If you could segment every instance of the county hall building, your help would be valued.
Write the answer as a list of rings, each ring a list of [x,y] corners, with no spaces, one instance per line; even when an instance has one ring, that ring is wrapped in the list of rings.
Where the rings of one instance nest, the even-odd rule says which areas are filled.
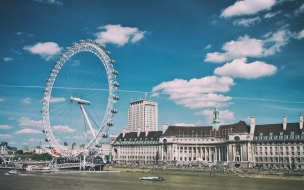
[[[277,124],[255,125],[255,117],[250,116],[250,124],[247,124],[243,121],[228,125],[220,125],[219,111],[216,107],[213,112],[213,121],[211,126],[197,126],[193,127],[185,126],[169,126],[164,123],[162,131],[142,131],[139,126],[136,131],[131,132],[127,129],[123,129],[123,133],[118,136],[112,145],[113,147],[113,159],[120,164],[131,164],[152,165],[162,163],[173,165],[224,165],[235,166],[245,168],[259,167],[277,169],[304,169],[304,141],[303,118],[302,114],[299,115],[299,122],[295,123],[287,123],[287,118],[284,114],[282,123]]]

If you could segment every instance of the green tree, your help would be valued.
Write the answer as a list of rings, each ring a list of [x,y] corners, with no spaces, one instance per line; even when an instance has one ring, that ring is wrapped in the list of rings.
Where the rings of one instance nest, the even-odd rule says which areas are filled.
[[[16,151],[16,154],[19,155],[23,155],[23,150],[20,150]]]

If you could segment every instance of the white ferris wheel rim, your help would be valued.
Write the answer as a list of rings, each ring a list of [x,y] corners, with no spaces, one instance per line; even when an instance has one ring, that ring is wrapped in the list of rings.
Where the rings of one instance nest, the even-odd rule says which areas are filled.
[[[76,156],[81,153],[86,153],[94,150],[100,146],[100,142],[105,138],[110,127],[113,126],[112,118],[117,111],[115,108],[115,102],[120,99],[116,94],[117,88],[119,85],[116,80],[116,76],[118,73],[114,68],[115,61],[109,58],[110,52],[102,50],[105,47],[91,40],[80,40],[80,43],[73,43],[73,47],[68,47],[64,53],[60,55],[60,58],[56,61],[53,69],[52,69],[46,84],[46,88],[44,90],[44,97],[42,101],[42,115],[43,131],[46,136],[46,140],[55,151],[60,154],[61,157],[72,157]],[[95,137],[90,140],[82,149],[77,151],[69,150],[64,147],[60,145],[53,132],[50,121],[50,106],[52,90],[57,77],[61,69],[64,65],[71,57],[80,52],[90,52],[96,55],[102,63],[105,68],[108,80],[109,93],[108,98],[107,105],[104,117],[101,124]]]

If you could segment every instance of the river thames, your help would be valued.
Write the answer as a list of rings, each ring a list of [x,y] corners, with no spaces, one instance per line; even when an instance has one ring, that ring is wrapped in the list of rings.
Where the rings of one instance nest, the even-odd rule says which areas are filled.
[[[47,189],[51,190],[80,189],[90,189],[121,190],[130,189],[134,190],[139,189],[167,189],[203,189],[226,190],[244,189],[245,190],[264,190],[273,189],[277,190],[296,189],[303,189],[304,185],[304,180],[291,180],[269,179],[248,178],[232,177],[222,177],[198,176],[161,174],[162,177],[166,178],[166,180],[160,181],[145,181],[139,180],[140,177],[147,176],[159,176],[158,174],[137,172],[128,172],[124,171],[120,172],[81,172],[77,171],[69,172],[67,171],[63,172],[41,173],[33,173],[22,171],[20,175],[10,176],[3,174],[9,171],[8,170],[0,169],[0,189],[11,189],[16,190],[20,189],[25,190],[40,190]]]

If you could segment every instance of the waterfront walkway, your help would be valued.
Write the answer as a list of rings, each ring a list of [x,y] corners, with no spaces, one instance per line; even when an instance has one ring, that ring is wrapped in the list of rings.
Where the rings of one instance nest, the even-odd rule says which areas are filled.
[[[103,170],[116,170],[128,172],[135,172],[150,173],[158,175],[166,174],[177,175],[197,176],[228,177],[241,177],[258,178],[277,179],[300,180],[304,180],[304,171],[300,170],[301,171],[277,170],[263,170],[243,169],[223,167],[183,167],[178,167],[170,166],[172,167],[160,166],[152,166],[148,167],[138,166],[131,166],[111,165],[107,165]]]

